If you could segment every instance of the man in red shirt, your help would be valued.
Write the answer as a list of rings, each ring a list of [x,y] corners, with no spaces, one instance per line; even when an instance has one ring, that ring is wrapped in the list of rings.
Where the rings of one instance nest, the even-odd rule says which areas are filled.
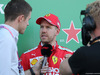
[[[51,53],[50,57],[47,58],[48,65],[48,69],[43,68],[45,69],[43,70],[43,69],[40,71],[45,71],[46,72],[45,75],[59,75],[59,67],[60,63],[64,60],[64,56],[67,54],[73,54],[73,52],[67,48],[60,46],[58,44],[56,40],[56,36],[59,34],[61,25],[59,20],[57,16],[53,14],[49,13],[51,14],[48,14],[43,17],[39,17],[36,21],[37,24],[40,25],[40,37],[41,41],[38,46],[34,48],[29,50],[22,54],[20,58],[21,62],[21,64],[23,67],[25,71],[29,69],[35,65],[43,56],[41,53],[41,48],[44,44],[48,43],[48,44],[52,45],[52,55]]]

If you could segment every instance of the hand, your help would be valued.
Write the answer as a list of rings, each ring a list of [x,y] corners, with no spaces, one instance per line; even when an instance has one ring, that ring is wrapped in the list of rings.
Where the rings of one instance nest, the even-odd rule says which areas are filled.
[[[65,57],[65,59],[71,57],[73,55],[69,54],[67,54],[63,57]]]
[[[32,68],[35,74],[36,75],[40,75],[41,70],[42,66],[42,63],[44,59],[44,57],[41,58],[43,59],[41,59],[35,64],[33,68]]]
[[[47,62],[46,65],[47,66],[42,67],[41,72],[42,74],[47,73],[49,69],[48,64]]]

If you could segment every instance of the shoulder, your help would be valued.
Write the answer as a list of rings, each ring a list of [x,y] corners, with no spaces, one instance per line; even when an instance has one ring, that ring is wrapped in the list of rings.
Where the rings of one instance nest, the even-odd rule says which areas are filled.
[[[5,46],[9,44],[9,47],[11,44],[12,46],[14,41],[11,35],[8,30],[4,29],[0,29],[0,42],[5,45]],[[2,43],[2,41],[3,41],[3,42]]]
[[[88,52],[89,48],[88,46],[83,46],[79,48],[74,52],[73,57],[83,57],[84,58]]]
[[[62,51],[65,51],[73,53],[73,51],[71,51],[71,50],[67,48],[62,46],[58,46],[58,49]]]
[[[25,52],[24,53],[24,54],[29,53],[36,50],[37,48],[38,50],[38,46],[37,46],[33,48],[28,50]]]
[[[34,55],[35,51],[38,47],[36,47],[31,49],[30,49],[26,51],[23,53],[22,54],[20,57],[20,59],[24,59],[29,58],[33,53]]]
[[[89,48],[88,46],[83,46],[79,48],[74,52],[84,52],[90,49]]]
[[[7,38],[8,39],[12,37],[8,30],[7,30],[3,28],[4,29],[0,29],[0,38],[4,37],[2,38],[5,39]]]

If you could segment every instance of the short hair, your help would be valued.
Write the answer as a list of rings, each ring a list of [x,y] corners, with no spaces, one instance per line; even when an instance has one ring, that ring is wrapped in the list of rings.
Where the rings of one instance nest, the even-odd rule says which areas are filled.
[[[96,0],[95,2],[88,4],[86,9],[90,8],[89,12],[89,16],[90,14],[94,19],[96,21],[100,20],[100,0]]]
[[[32,10],[32,7],[24,0],[11,0],[7,5],[4,10],[5,14],[5,22],[9,20],[12,21],[16,19],[19,15],[24,15],[25,17],[26,18]]]

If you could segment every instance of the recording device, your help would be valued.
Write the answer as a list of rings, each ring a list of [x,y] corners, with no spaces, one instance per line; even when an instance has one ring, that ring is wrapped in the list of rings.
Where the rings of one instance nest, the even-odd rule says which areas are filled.
[[[47,61],[47,57],[49,57],[52,53],[52,49],[53,49],[51,45],[49,44],[44,44],[41,49],[41,53],[44,57],[44,60],[42,66],[43,68],[45,66]]]
[[[92,7],[88,7],[86,10],[82,10],[80,14],[86,16],[83,18],[82,27],[82,33],[81,31],[82,37],[82,44],[84,45],[88,45],[86,44],[90,41],[91,37],[89,33],[90,33],[95,30],[96,26],[96,24],[93,18],[89,13],[89,12],[91,8]]]

